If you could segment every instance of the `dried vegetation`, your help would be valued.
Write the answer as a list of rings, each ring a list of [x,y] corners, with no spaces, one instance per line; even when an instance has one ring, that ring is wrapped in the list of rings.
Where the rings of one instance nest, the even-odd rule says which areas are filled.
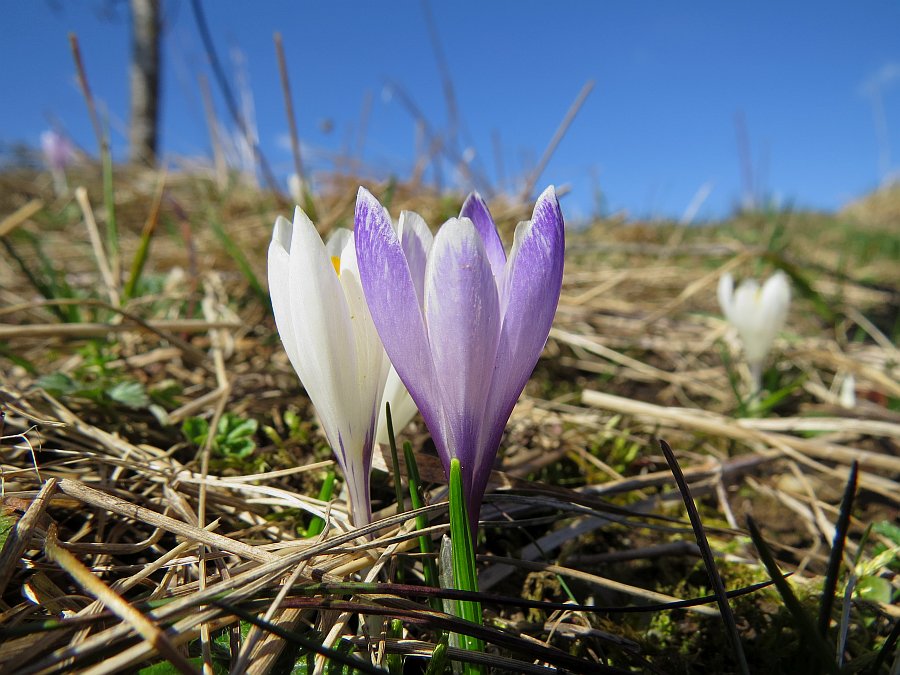
[[[430,657],[443,632],[456,624],[410,585],[421,585],[421,562],[411,513],[398,514],[391,471],[372,474],[377,522],[366,533],[350,532],[342,500],[317,498],[333,460],[275,333],[265,293],[265,250],[276,213],[289,214],[291,204],[239,182],[222,185],[196,171],[172,174],[115,170],[115,242],[96,167],[83,166],[70,176],[70,184],[87,187],[82,199],[53,197],[48,175],[10,170],[0,175],[0,401],[5,418],[0,441],[3,545],[0,562],[0,671],[24,673],[137,671],[194,671],[204,660],[224,672],[313,672],[313,645],[325,645],[336,673],[341,659],[358,659],[398,673],[396,654]],[[682,500],[656,439],[668,440],[685,472],[726,587],[737,590],[770,579],[747,535],[746,516],[753,515],[809,616],[818,613],[850,464],[860,463],[857,488],[826,642],[852,672],[885,672],[895,656],[881,648],[898,621],[900,433],[899,242],[878,194],[877,217],[868,221],[864,203],[842,215],[748,213],[716,226],[695,228],[603,220],[570,236],[563,297],[544,356],[511,418],[483,513],[479,559],[489,665],[518,672],[738,672],[739,666],[714,598],[690,607],[658,607],[713,593]],[[759,276],[777,266],[792,276],[795,301],[764,382],[771,395],[751,414],[736,344],[715,304],[715,284],[723,271]],[[815,649],[773,587],[732,599],[750,671],[801,672]],[[414,444],[433,538],[447,530],[444,479],[420,420],[399,435]],[[431,194],[418,185],[368,185],[394,211],[416,209],[434,226],[457,210],[462,196]],[[315,200],[321,230],[350,223],[357,178],[333,177]],[[490,202],[507,232],[529,212],[511,199]],[[852,376],[855,406],[842,407],[840,393]],[[414,672],[428,660],[408,657],[404,672]],[[328,521],[322,533],[308,536],[317,516]],[[379,582],[370,587],[340,585],[353,579]]]

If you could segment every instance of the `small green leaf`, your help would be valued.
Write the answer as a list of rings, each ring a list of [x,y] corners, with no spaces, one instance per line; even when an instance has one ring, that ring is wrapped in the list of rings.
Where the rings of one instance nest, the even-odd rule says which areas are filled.
[[[892,603],[892,593],[893,589],[891,583],[886,579],[880,577],[870,576],[860,578],[856,586],[856,594],[863,599],[888,604]]]
[[[150,400],[142,384],[136,381],[124,381],[116,384],[106,391],[109,398],[132,409],[141,409],[145,408],[150,404]]]
[[[202,446],[208,436],[209,430],[209,425],[207,420],[197,417],[189,417],[184,420],[181,430],[187,440],[197,446]]]
[[[37,381],[37,385],[45,390],[52,395],[57,396],[68,394],[78,389],[78,386],[72,378],[63,373],[53,373],[41,377]]]
[[[869,560],[860,562],[856,568],[856,574],[860,577],[872,576],[876,575],[884,568],[890,565],[900,554],[900,545],[882,550]]]
[[[10,532],[13,530],[18,520],[13,514],[0,514],[0,548],[2,548],[5,544]]]
[[[890,539],[895,544],[900,545],[900,527],[888,521],[879,521],[873,525],[873,531],[881,535]]]

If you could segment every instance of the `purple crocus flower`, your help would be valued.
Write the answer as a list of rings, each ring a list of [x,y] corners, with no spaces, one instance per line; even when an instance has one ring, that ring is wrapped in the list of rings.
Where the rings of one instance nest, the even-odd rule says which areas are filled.
[[[65,170],[74,158],[74,147],[68,138],[53,130],[46,130],[41,135],[41,144],[43,155],[54,181],[54,188],[59,196],[67,192],[67,184],[65,174]]]
[[[53,130],[48,130],[41,133],[41,145],[44,156],[48,166],[53,170],[64,170],[74,157],[74,149],[70,141],[63,135]]]
[[[459,217],[448,220],[434,237],[418,214],[402,212],[396,231],[388,213],[368,191],[360,187],[355,214],[355,237],[359,272],[370,313],[390,359],[418,407],[434,439],[448,477],[452,458],[460,460],[468,511],[474,534],[483,495],[507,420],[544,347],[558,303],[562,279],[564,255],[564,223],[554,188],[549,186],[538,199],[531,220],[519,224],[508,259],[485,202],[473,192],[464,203]]]

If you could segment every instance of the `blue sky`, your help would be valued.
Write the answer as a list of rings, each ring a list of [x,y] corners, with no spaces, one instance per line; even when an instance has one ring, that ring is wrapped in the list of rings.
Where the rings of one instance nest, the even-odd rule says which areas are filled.
[[[632,217],[680,217],[699,191],[709,191],[697,217],[726,215],[745,196],[735,119],[744,119],[755,192],[783,204],[832,210],[874,187],[898,169],[900,143],[900,2],[730,2],[556,2],[528,0],[430,2],[451,76],[464,129],[461,143],[496,186],[501,166],[508,185],[520,180],[541,154],[583,84],[593,79],[594,89],[539,180],[536,191],[549,183],[571,186],[563,207],[572,218],[595,212],[600,189],[605,212],[625,209]],[[391,3],[203,0],[219,54],[233,72],[232,50],[242,51],[262,148],[280,178],[291,170],[286,121],[272,37],[274,30],[283,33],[305,159],[314,170],[328,170],[337,156],[357,153],[361,112],[368,95],[372,102],[361,159],[374,176],[409,176],[416,158],[416,124],[387,85],[397,82],[438,132],[448,128],[448,113],[421,3],[403,0]],[[4,2],[0,6],[0,92],[0,144],[21,141],[36,145],[41,132],[55,120],[85,149],[96,150],[85,106],[75,84],[67,32],[77,33],[93,91],[109,111],[115,151],[124,155],[128,105],[128,2],[104,0]],[[166,157],[210,155],[209,137],[197,84],[200,73],[213,80],[188,1],[165,0],[162,151]],[[218,115],[225,120],[225,108],[215,91]]]

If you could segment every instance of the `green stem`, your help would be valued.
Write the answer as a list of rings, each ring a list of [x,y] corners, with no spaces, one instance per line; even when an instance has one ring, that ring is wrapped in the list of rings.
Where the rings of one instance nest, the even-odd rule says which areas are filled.
[[[334,470],[329,470],[321,488],[318,498],[321,501],[328,501],[332,498],[336,475]],[[324,528],[325,522],[321,517],[316,516],[311,520],[306,532],[306,537],[314,537],[321,533]]]
[[[418,469],[411,443],[407,440],[403,446],[404,456],[407,469],[408,483],[412,506],[414,510],[425,506]],[[423,571],[426,584],[435,588],[440,586],[438,571],[433,557],[434,549],[430,535],[424,534],[419,536],[419,546],[423,556]],[[416,526],[419,531],[427,528],[429,524],[427,516],[419,514],[416,518]],[[442,610],[441,603],[438,598],[432,598],[429,603],[437,612]]]
[[[450,524],[454,583],[457,590],[478,592],[477,574],[473,541],[465,501],[460,460],[455,458],[451,460],[449,501],[450,507]],[[456,604],[459,617],[482,626],[481,603],[473,601],[459,601]],[[460,634],[460,642],[464,649],[471,651],[483,651],[484,644],[480,639]],[[466,672],[481,672],[480,666],[466,665]]]

